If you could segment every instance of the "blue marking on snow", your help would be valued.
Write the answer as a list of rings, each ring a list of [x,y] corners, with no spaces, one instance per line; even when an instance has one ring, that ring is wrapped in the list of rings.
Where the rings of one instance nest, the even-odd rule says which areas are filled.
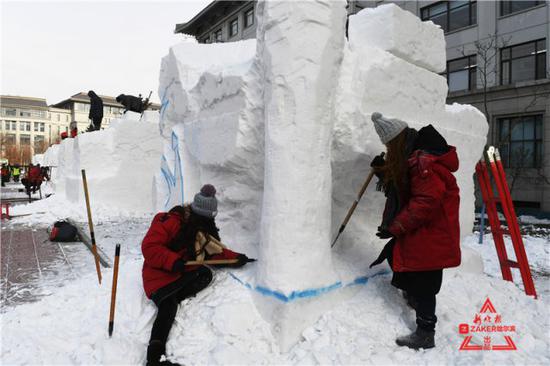
[[[230,276],[239,283],[249,289],[257,292],[264,296],[272,297],[283,302],[288,303],[300,299],[317,297],[337,289],[359,285],[364,285],[368,283],[369,279],[379,276],[389,274],[389,271],[381,271],[369,276],[367,275],[358,277],[352,281],[346,284],[344,284],[340,281],[328,286],[317,288],[302,290],[296,290],[287,295],[279,291],[273,290],[263,286],[254,286],[249,283],[242,280],[234,274],[229,272]]]
[[[180,188],[180,198],[179,203],[184,204],[183,168],[181,159],[179,151],[179,141],[176,133],[172,130],[171,141],[171,145],[170,147],[175,157],[174,160],[174,166],[172,170],[168,166],[168,162],[165,156],[162,154],[161,161],[161,171],[168,189],[164,206],[165,210],[169,209],[168,205],[173,194],[173,191],[177,189],[178,183],[177,175],[179,176]]]

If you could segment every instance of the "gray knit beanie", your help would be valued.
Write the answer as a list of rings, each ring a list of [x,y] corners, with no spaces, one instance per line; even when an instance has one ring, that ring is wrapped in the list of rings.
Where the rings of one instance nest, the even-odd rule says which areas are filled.
[[[401,120],[397,119],[391,119],[383,117],[381,113],[377,112],[374,112],[371,117],[374,124],[375,129],[379,136],[383,144],[386,144],[398,135],[404,130],[408,127],[407,123]]]
[[[201,188],[200,192],[195,195],[194,200],[191,204],[192,211],[199,215],[210,218],[214,218],[217,213],[217,200],[215,196],[216,190],[213,185],[206,184]]]

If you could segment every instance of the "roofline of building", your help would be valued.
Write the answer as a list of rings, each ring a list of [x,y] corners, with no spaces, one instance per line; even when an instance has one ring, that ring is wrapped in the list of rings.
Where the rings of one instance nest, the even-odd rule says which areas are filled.
[[[43,109],[47,110],[48,108],[47,102],[45,98],[33,97],[22,96],[8,95],[0,95],[0,100],[5,99],[19,99],[35,101],[39,102],[43,102],[45,104],[42,106],[34,105],[30,105],[20,104],[15,102],[9,104],[4,102],[2,103],[2,107],[6,106],[5,105],[13,107],[19,107],[29,109]]]
[[[69,98],[61,101],[60,102],[49,105],[49,107],[59,108],[61,108],[57,106],[70,102],[83,102],[90,103],[89,98],[86,93],[81,92],[83,93],[79,93],[75,94]],[[123,105],[115,101],[116,102],[111,102],[107,100],[105,100],[105,98],[114,99],[116,98],[110,96],[98,95],[103,101],[103,104],[106,105],[112,106],[123,107]],[[86,97],[83,96],[86,95]]]
[[[175,28],[174,33],[181,33],[193,35],[185,31],[190,27],[193,26],[195,22],[209,11],[219,2],[222,2],[219,0],[214,0],[204,8],[190,20],[188,21],[189,22],[176,24]]]

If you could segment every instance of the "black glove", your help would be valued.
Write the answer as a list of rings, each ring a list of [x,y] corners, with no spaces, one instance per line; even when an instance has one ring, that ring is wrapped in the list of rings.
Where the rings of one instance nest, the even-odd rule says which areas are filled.
[[[180,272],[184,272],[185,268],[185,261],[182,259],[177,259],[174,263],[172,268],[172,272],[178,273]]]
[[[379,168],[385,165],[384,153],[380,153],[382,154],[375,156],[370,165],[371,167],[375,168]]]
[[[380,239],[384,239],[393,238],[394,236],[393,234],[386,229],[385,228],[383,229],[379,228],[379,230],[376,234]]]

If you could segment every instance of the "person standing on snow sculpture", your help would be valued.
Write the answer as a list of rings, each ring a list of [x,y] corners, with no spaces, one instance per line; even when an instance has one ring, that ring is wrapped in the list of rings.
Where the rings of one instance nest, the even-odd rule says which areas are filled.
[[[212,271],[206,266],[185,266],[186,261],[192,260],[229,259],[238,259],[237,263],[225,266],[240,267],[250,261],[246,255],[231,251],[222,244],[215,222],[217,207],[216,190],[211,184],[205,184],[190,205],[176,206],[167,213],[157,213],[142,243],[142,250],[144,261],[142,273],[144,289],[147,297],[153,300],[158,310],[153,326],[147,352],[147,365],[174,365],[168,361],[160,362],[161,356],[165,354],[165,347],[179,304],[183,299],[193,296],[208,286],[212,279]]]
[[[387,259],[393,271],[392,285],[404,291],[408,304],[416,310],[417,329],[414,333],[395,339],[398,345],[415,349],[435,347],[434,337],[437,318],[435,314],[436,304],[436,296],[442,286],[442,269],[459,266],[461,259],[460,247],[459,204],[459,189],[453,174],[458,168],[458,159],[455,147],[449,145],[431,124],[417,131],[409,127],[405,121],[385,118],[379,113],[373,113],[372,118],[376,131],[387,149],[386,159],[381,154],[370,163],[379,179],[377,188],[383,190],[387,198],[381,225],[376,235],[383,239],[391,239],[371,267]]]
[[[89,118],[92,122],[93,130],[100,130],[101,125],[103,116],[103,100],[93,91],[91,90],[87,93],[90,98],[90,105]]]

